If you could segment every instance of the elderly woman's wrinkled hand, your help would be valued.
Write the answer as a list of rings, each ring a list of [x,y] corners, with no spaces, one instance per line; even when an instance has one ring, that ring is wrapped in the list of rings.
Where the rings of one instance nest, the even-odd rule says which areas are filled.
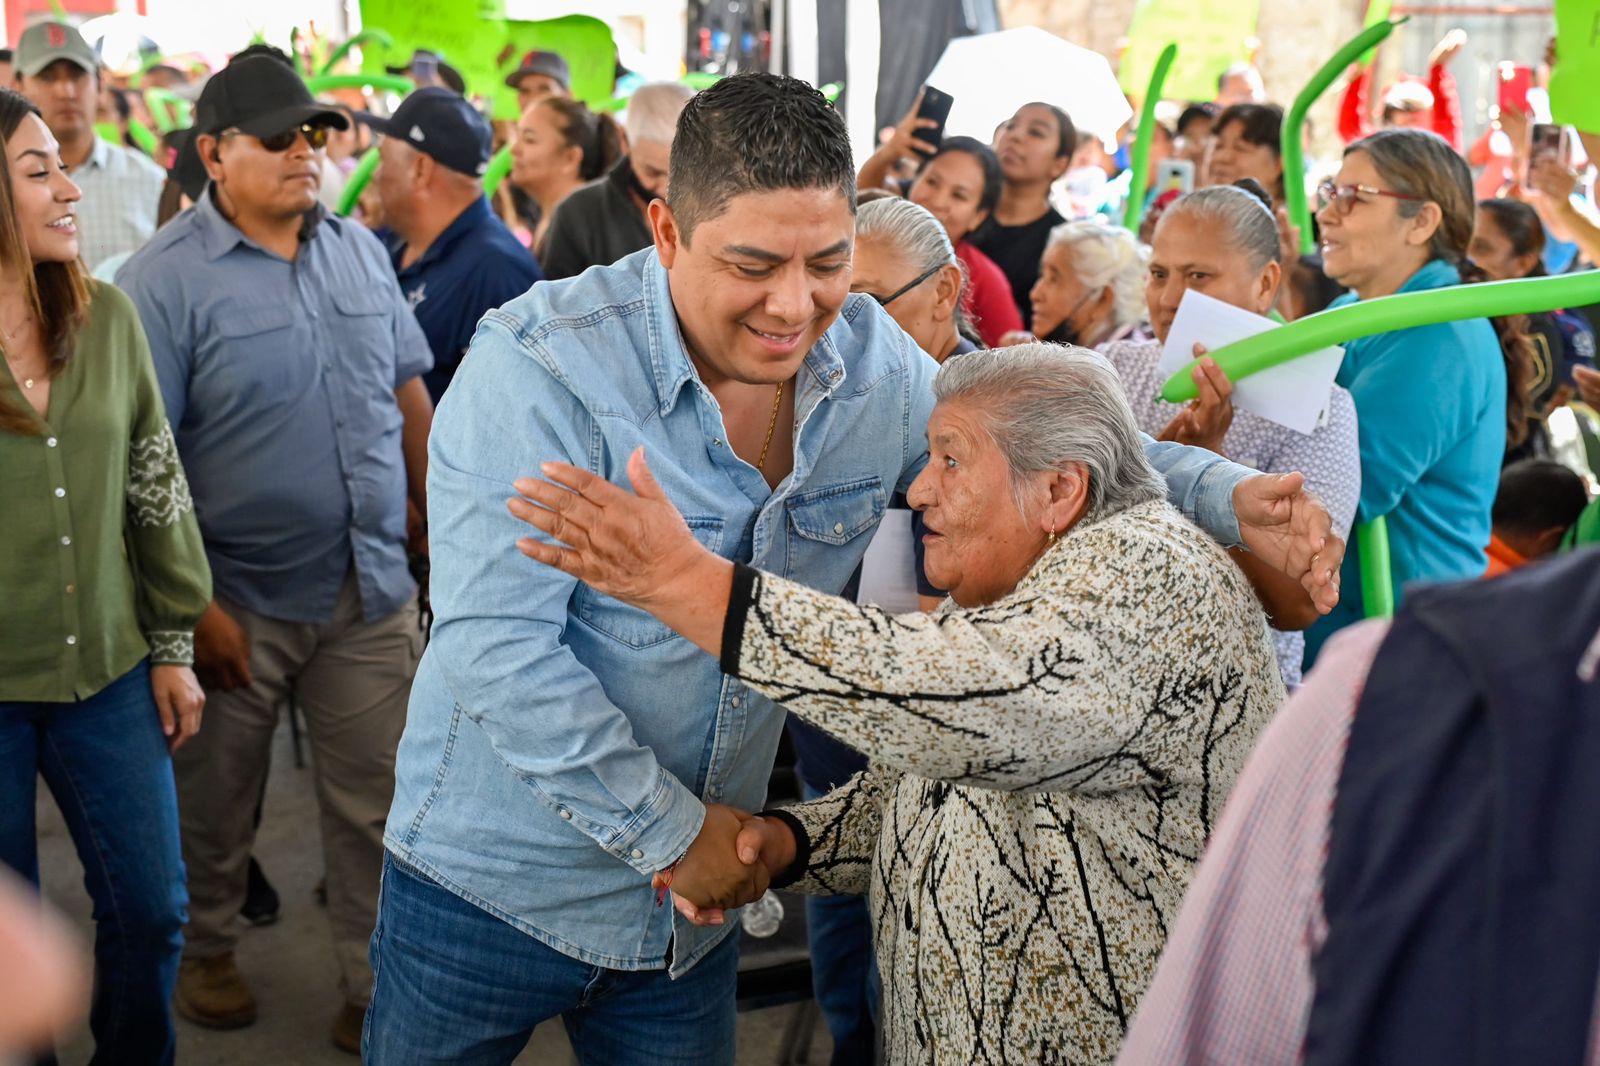
[[[1339,574],[1346,543],[1333,533],[1331,515],[1304,486],[1304,475],[1292,473],[1249,477],[1239,483],[1234,492],[1235,509],[1244,545],[1254,554],[1302,584],[1320,613],[1327,614],[1339,602]]]
[[[694,537],[683,518],[650,473],[641,447],[629,458],[628,471],[635,493],[629,492],[588,471],[562,463],[542,463],[540,472],[547,480],[524,478],[513,483],[521,498],[508,499],[508,508],[515,516],[547,534],[557,545],[533,538],[521,538],[516,545],[524,555],[565,572],[606,595],[647,610],[682,594],[685,584],[704,579],[705,563],[717,561]]]

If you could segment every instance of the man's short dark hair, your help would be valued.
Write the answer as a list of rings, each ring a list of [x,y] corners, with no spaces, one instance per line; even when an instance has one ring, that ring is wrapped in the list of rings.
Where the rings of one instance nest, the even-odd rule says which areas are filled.
[[[1559,462],[1535,459],[1515,462],[1502,471],[1492,511],[1493,528],[1533,535],[1555,528],[1569,528],[1588,504],[1588,494],[1583,478]]]
[[[814,87],[797,79],[766,72],[729,76],[691,98],[679,117],[670,156],[668,201],[686,244],[695,226],[722,213],[731,199],[742,194],[786,189],[836,188],[855,212],[855,170],[847,130],[842,117]]]

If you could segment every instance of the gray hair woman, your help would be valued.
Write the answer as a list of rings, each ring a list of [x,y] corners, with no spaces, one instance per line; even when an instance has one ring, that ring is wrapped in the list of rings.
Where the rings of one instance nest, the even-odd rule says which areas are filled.
[[[1127,229],[1098,221],[1068,222],[1053,229],[1042,258],[1039,277],[1030,293],[1034,334],[1042,340],[1093,347],[1133,335],[1145,316],[1142,289],[1148,252]]]
[[[1148,276],[1142,291],[1156,339],[1118,341],[1102,349],[1120,375],[1140,429],[1156,437],[1209,449],[1266,473],[1302,472],[1308,486],[1328,508],[1338,535],[1347,537],[1361,492],[1361,464],[1354,402],[1347,390],[1333,385],[1327,398],[1326,418],[1306,434],[1232,406],[1230,382],[1212,363],[1196,379],[1201,399],[1182,407],[1161,401],[1158,395],[1167,375],[1160,370],[1162,349],[1186,293],[1192,290],[1260,315],[1272,308],[1282,276],[1277,223],[1267,190],[1249,177],[1232,186],[1211,186],[1178,198],[1163,214],[1154,232]],[[1254,587],[1273,624],[1281,671],[1288,686],[1300,683],[1305,644],[1302,632],[1320,617],[1314,602],[1299,584],[1282,577],[1246,551],[1232,555]]]
[[[885,196],[860,205],[857,215],[851,291],[872,296],[922,349],[942,364],[949,356],[973,350],[977,346],[962,333],[969,328],[962,307],[967,278],[943,225],[926,209],[907,200]]]
[[[702,923],[757,896],[768,882],[818,894],[869,894],[886,997],[885,1022],[890,1062],[1111,1061],[1154,966],[1212,824],[1252,743],[1284,695],[1263,618],[1247,582],[1217,546],[1164,501],[1115,373],[1102,357],[1080,349],[1034,344],[950,359],[936,378],[928,464],[909,491],[928,519],[927,567],[953,598],[937,615],[892,616],[732,563],[703,550],[649,474],[641,451],[629,463],[637,497],[575,467],[546,466],[549,482],[520,480],[512,512],[569,547],[529,538],[521,550],[657,617],[722,662],[724,672],[868,754],[873,766],[824,798],[748,819],[721,871],[690,858],[665,873],[681,911]],[[764,867],[752,890],[721,872]]]

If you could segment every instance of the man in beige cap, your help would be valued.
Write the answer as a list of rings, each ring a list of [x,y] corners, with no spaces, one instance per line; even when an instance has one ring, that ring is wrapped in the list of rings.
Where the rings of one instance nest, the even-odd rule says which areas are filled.
[[[155,233],[158,202],[166,177],[164,169],[139,152],[98,139],[95,128],[99,90],[99,57],[75,27],[59,20],[36,23],[24,31],[14,51],[15,88],[40,109],[43,119],[59,143],[63,162],[83,194],[77,208],[81,255],[91,270],[107,258],[135,251]]]

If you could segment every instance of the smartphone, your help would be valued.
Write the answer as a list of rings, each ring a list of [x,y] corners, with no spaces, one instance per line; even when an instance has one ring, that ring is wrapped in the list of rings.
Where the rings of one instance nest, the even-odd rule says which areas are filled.
[[[1156,175],[1154,193],[1158,197],[1167,192],[1176,189],[1182,195],[1186,195],[1194,190],[1195,178],[1195,164],[1189,159],[1167,159],[1158,164]]]
[[[1551,159],[1564,166],[1569,165],[1571,157],[1571,144],[1566,127],[1548,123],[1536,123],[1531,126],[1528,158],[1529,170],[1542,159]],[[1528,184],[1528,174],[1523,175],[1524,184]]]
[[[953,104],[953,96],[927,84],[923,90],[922,98],[917,114],[918,119],[931,119],[937,123],[936,127],[915,129],[913,136],[933,148],[938,148],[944,135],[944,128]]]
[[[1526,114],[1531,114],[1533,110],[1528,98],[1528,91],[1534,87],[1534,72],[1532,68],[1506,61],[1497,64],[1498,79],[1498,107],[1501,112],[1516,111]]]

